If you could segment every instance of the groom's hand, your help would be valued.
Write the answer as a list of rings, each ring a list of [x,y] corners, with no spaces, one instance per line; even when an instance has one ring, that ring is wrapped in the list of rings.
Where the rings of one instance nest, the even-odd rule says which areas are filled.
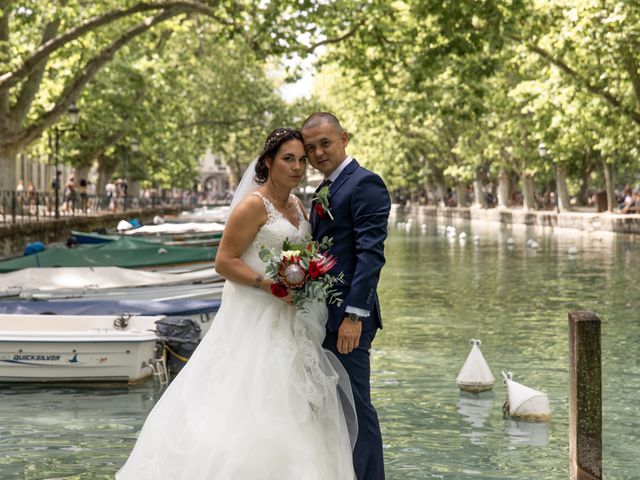
[[[345,316],[340,326],[338,331],[337,350],[342,354],[347,354],[353,351],[358,346],[360,337],[362,330],[362,322],[350,320],[347,316]]]

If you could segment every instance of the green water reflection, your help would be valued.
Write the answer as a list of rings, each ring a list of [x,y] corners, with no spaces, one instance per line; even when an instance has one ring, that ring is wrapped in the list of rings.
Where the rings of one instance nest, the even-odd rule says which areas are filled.
[[[374,387],[385,437],[387,462],[392,479],[437,478],[568,479],[568,371],[567,312],[572,309],[592,309],[603,319],[604,469],[607,478],[626,479],[637,478],[634,463],[640,455],[640,405],[636,400],[640,387],[640,283],[640,245],[622,237],[585,235],[580,233],[546,234],[541,231],[461,224],[453,237],[431,225],[426,228],[398,229],[391,235],[387,248],[389,261],[382,280],[382,300],[386,327],[376,342]],[[483,340],[482,350],[497,378],[501,370],[512,371],[515,379],[549,394],[553,421],[547,425],[503,420],[501,410],[505,391],[497,385],[493,394],[482,398],[461,396],[455,385],[456,376],[468,352],[468,339],[479,338]],[[528,238],[536,238],[540,246],[536,250],[526,247]],[[460,241],[459,233],[466,232],[466,241]]]
[[[548,234],[544,232],[460,224],[454,239],[430,224],[424,233],[419,229],[393,229],[387,244],[387,263],[380,284],[385,328],[374,342],[372,384],[383,430],[388,478],[394,480],[417,479],[568,479],[567,348],[567,311],[576,308],[591,308],[603,318],[604,434],[604,473],[608,479],[637,479],[635,462],[640,456],[640,405],[636,398],[640,389],[640,282],[640,245],[621,238],[580,234]],[[89,388],[18,386],[0,388],[0,478],[46,479],[109,479],[126,458],[145,416],[159,396],[159,390],[150,382],[136,387]],[[461,395],[454,380],[467,354],[469,338],[481,338],[484,355],[497,378],[501,370],[513,371],[514,379],[549,394],[552,411],[551,424],[532,424],[502,419],[501,408],[505,393],[498,383],[492,393],[478,397]],[[534,236],[541,246],[537,251],[526,247],[525,241]],[[461,243],[457,234],[464,230],[468,239]],[[574,245],[578,254],[566,253]]]

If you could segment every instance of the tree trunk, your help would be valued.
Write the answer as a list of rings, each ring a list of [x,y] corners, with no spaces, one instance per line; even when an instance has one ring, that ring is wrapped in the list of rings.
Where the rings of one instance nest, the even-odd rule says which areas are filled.
[[[466,186],[463,182],[459,181],[456,182],[456,186],[457,206],[460,207],[466,207]]]
[[[523,209],[526,211],[531,210],[535,210],[536,208],[534,192],[534,183],[532,175],[528,173],[524,173],[522,177],[523,195]]]
[[[108,168],[100,164],[98,172],[98,178],[96,188],[96,195],[105,195],[105,188],[106,184],[110,181],[115,171],[115,167],[110,167]]]
[[[14,191],[19,179],[17,177],[18,173],[17,164],[17,153],[13,152],[4,152],[0,151],[0,191]]]
[[[499,182],[497,194],[498,198],[498,208],[507,208],[509,203],[509,199],[510,179],[509,174],[505,170],[501,170],[499,176]]]
[[[557,165],[556,168],[556,178],[558,193],[557,191],[558,199],[558,205],[560,211],[567,211],[571,209],[570,201],[568,191],[566,178],[566,174],[565,170],[563,166]]]
[[[76,167],[75,170],[75,175],[76,181],[79,185],[80,180],[83,179],[87,180],[88,178],[89,170],[91,170],[87,167]]]
[[[605,182],[605,188],[607,197],[608,211],[612,212],[616,205],[616,201],[614,193],[614,175],[613,166],[603,159],[603,163]]]
[[[591,173],[591,169],[587,169],[582,173],[580,183],[580,187],[579,191],[577,195],[577,204],[581,206],[587,205],[588,198],[589,181]]]
[[[436,192],[436,198],[437,206],[443,207],[447,206],[446,200],[447,196],[446,185],[440,180],[435,180]]]
[[[482,170],[478,168],[475,173],[475,176],[473,184],[474,192],[474,202],[473,206],[476,208],[485,208],[486,204],[486,199],[482,189],[483,180],[482,175]]]

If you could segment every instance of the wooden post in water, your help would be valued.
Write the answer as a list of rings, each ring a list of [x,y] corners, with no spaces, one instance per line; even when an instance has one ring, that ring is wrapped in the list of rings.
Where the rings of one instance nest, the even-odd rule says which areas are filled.
[[[569,436],[570,480],[602,480],[602,390],[601,367],[601,320],[591,311],[570,311],[568,315],[569,325],[569,353],[570,369],[569,402]]]

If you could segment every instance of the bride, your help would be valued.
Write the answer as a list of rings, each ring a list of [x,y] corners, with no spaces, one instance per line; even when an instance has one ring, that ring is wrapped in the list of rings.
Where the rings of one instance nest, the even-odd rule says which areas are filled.
[[[186,365],[166,390],[147,418],[127,463],[116,474],[117,480],[267,480],[353,480],[352,449],[357,433],[353,399],[346,373],[332,354],[322,349],[327,313],[325,303],[314,303],[302,310],[295,309],[290,297],[278,298],[271,294],[272,280],[264,278],[266,265],[257,256],[262,244],[279,251],[285,238],[300,243],[311,230],[300,200],[290,194],[305,174],[306,156],[300,131],[280,127],[269,135],[262,152],[249,168],[236,192],[216,259],[216,270],[227,279],[223,292],[221,307],[211,328]]]

